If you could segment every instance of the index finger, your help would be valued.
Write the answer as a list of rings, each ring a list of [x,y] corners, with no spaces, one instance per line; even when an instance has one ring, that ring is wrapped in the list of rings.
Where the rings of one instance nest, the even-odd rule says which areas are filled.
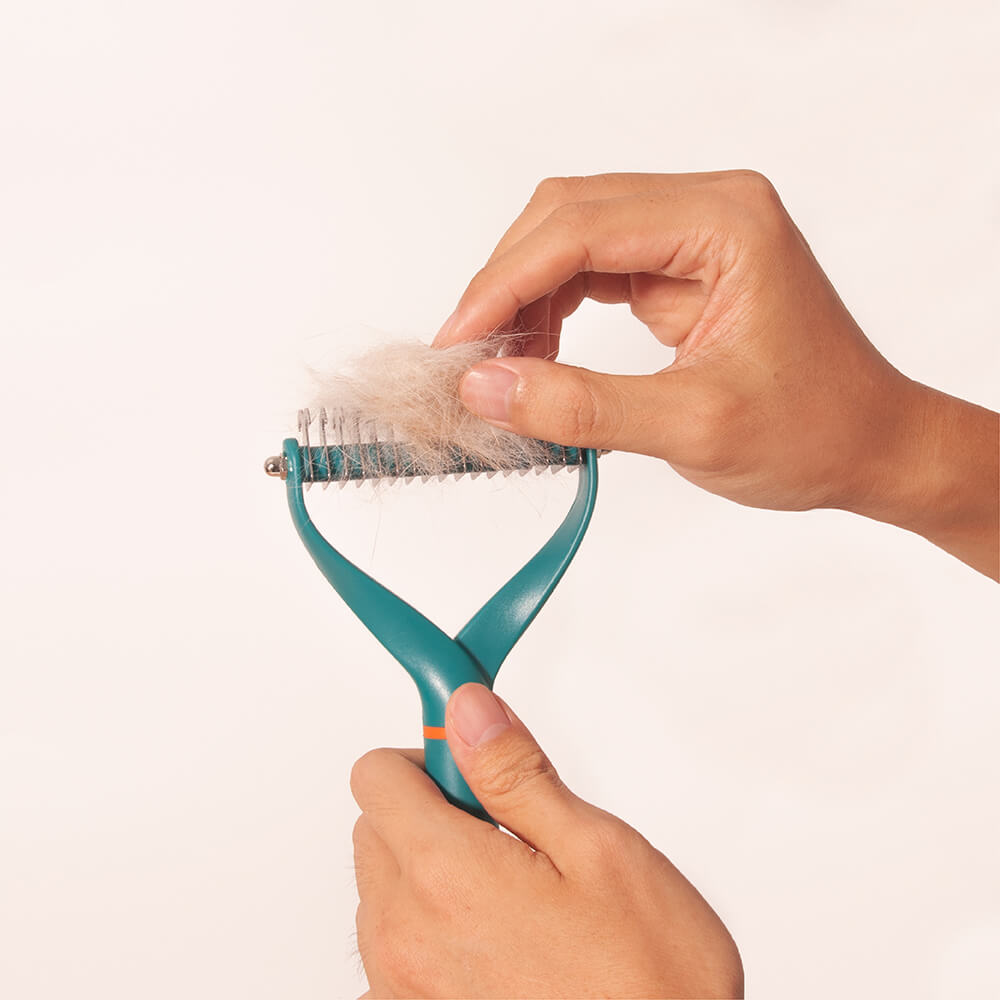
[[[685,175],[660,175],[645,173],[610,173],[590,176],[547,178],[539,183],[522,212],[510,225],[489,257],[489,263],[503,254],[532,230],[547,216],[564,204],[599,200],[658,190],[670,183],[679,183],[686,179]]]
[[[474,277],[462,297],[447,330],[437,341],[439,346],[479,338],[509,322],[525,306],[555,291],[582,272],[602,272],[611,274],[654,273],[714,283],[719,271],[710,251],[715,233],[708,221],[713,213],[701,188],[694,189],[689,195],[674,197],[636,195],[560,206],[504,253],[487,263]]]
[[[604,200],[631,195],[680,193],[695,186],[717,182],[725,173],[698,173],[662,174],[643,172],[620,172],[585,176],[550,177],[539,183],[525,208],[508,228],[488,259],[494,260],[520,240],[554,210],[568,203]]]
[[[448,803],[436,783],[423,771],[423,751],[380,748],[368,752],[356,762],[352,770],[350,783],[353,796],[375,831],[388,847],[401,867],[428,845],[438,843],[458,826],[464,826],[466,821],[479,827],[483,823]]]

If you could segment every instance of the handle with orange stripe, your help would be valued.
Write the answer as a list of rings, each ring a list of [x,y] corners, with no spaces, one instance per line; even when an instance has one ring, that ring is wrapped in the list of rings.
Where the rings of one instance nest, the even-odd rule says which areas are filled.
[[[469,788],[453,760],[444,733],[445,708],[452,693],[463,684],[474,681],[492,687],[501,664],[554,589],[575,554],[590,521],[597,493],[597,453],[588,449],[583,455],[576,497],[565,519],[538,553],[487,602],[454,639],[409,605],[342,556],[317,530],[306,509],[303,492],[303,465],[300,444],[292,437],[283,443],[288,504],[298,534],[321,572],[369,630],[404,667],[416,683],[422,703],[426,770],[451,802],[482,818],[489,818]]]

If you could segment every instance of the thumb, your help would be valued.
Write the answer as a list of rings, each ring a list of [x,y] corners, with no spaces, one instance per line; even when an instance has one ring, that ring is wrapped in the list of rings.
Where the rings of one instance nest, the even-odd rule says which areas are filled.
[[[451,697],[446,710],[446,731],[450,750],[467,783],[482,805],[493,818],[530,845],[551,854],[580,823],[582,802],[561,781],[551,763],[523,724],[505,704],[482,684],[468,683],[457,689]]]
[[[662,457],[669,457],[693,407],[691,378],[686,369],[668,369],[653,375],[609,375],[536,358],[514,357],[488,360],[475,366],[463,377],[458,393],[466,407],[486,421],[524,436],[539,438],[570,446],[624,450]]]

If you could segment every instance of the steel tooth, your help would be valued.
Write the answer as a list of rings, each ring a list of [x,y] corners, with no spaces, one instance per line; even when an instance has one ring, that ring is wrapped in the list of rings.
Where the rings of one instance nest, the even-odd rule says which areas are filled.
[[[318,416],[319,423],[320,445],[324,456],[326,472],[326,477],[322,482],[322,487],[324,491],[329,487],[331,475],[331,454],[330,447],[327,440],[326,427],[327,429],[328,416],[326,407],[321,407]]]

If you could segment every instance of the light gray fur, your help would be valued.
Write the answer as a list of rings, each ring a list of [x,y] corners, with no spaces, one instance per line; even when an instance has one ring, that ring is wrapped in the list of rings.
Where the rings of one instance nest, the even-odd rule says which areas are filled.
[[[497,356],[506,338],[492,338],[436,350],[418,341],[400,341],[378,345],[357,358],[347,372],[319,380],[314,406],[345,414],[345,423],[370,429],[370,434],[405,445],[418,475],[439,475],[452,465],[455,448],[489,468],[504,471],[548,463],[546,449],[534,441],[492,426],[468,411],[457,396],[460,380],[474,364]]]

